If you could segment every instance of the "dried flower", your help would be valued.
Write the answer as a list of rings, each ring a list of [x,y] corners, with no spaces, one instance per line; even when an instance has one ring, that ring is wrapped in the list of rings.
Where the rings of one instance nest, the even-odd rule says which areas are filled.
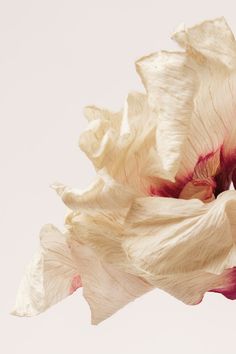
[[[172,37],[185,50],[178,52],[161,51],[142,58],[135,63],[147,93],[129,93],[122,111],[115,113],[94,106],[86,107],[85,114],[89,122],[88,129],[80,136],[80,146],[92,162],[97,172],[97,178],[87,190],[82,191],[59,184],[52,186],[71,210],[65,221],[66,231],[62,233],[51,225],[44,226],[40,232],[41,248],[33,259],[20,286],[13,314],[23,316],[38,314],[81,287],[91,309],[93,325],[99,323],[132,300],[157,287],[166,291],[187,304],[198,304],[207,291],[219,292],[231,299],[236,299],[236,254],[235,250],[236,232],[236,192],[230,189],[231,180],[236,186],[236,47],[234,36],[223,17],[210,21],[206,21],[186,30],[183,26],[176,31]]]

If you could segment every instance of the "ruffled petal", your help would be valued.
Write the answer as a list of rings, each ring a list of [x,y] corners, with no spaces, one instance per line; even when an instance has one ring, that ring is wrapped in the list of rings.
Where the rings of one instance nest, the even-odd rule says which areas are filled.
[[[24,316],[31,316],[36,315],[44,311],[51,306],[55,304],[74,292],[79,287],[82,285],[78,271],[72,259],[69,247],[67,246],[66,235],[61,233],[59,230],[52,225],[48,224],[43,227],[40,232],[41,248],[35,255],[31,262],[28,266],[19,287],[15,305],[11,312],[13,315]]]
[[[151,178],[158,177],[161,173],[161,162],[158,160],[155,149],[156,116],[150,109],[147,100],[147,96],[141,93],[133,92],[128,95],[122,112],[114,113],[95,107],[87,107],[85,113],[89,120],[89,124],[87,130],[80,135],[80,147],[87,155],[94,165],[97,171],[105,170],[108,175],[119,183],[128,186],[138,195],[147,195],[149,189]]]
[[[235,98],[236,82],[236,43],[232,33],[224,19],[220,18],[212,21],[206,21],[196,26],[186,29],[182,27],[172,36],[181,46],[185,48],[185,52],[180,53],[170,52],[162,52],[153,54],[137,61],[137,69],[146,88],[150,107],[156,112],[157,127],[156,132],[156,154],[161,165],[156,164],[159,170],[159,174],[154,174],[166,180],[157,180],[150,184],[149,195],[180,197],[181,191],[187,183],[194,179],[195,169],[202,165],[203,171],[209,170],[206,179],[211,178],[216,182],[210,198],[206,198],[210,192],[210,188],[205,188],[205,192],[200,196],[212,201],[213,192],[217,195],[223,191],[228,189],[231,181],[231,176],[236,166],[236,128],[234,121],[236,110]],[[211,160],[212,155],[217,157],[217,163],[212,169]],[[200,181],[205,185],[205,180]]]

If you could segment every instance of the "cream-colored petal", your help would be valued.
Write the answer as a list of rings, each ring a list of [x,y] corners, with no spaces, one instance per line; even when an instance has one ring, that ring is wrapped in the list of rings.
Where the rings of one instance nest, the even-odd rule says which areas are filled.
[[[127,218],[126,234],[122,243],[124,249],[134,269],[134,274],[144,277],[147,281],[160,288],[174,290],[178,281],[185,290],[185,296],[182,300],[189,303],[194,302],[202,296],[201,289],[201,274],[205,273],[220,274],[227,268],[236,267],[236,254],[235,250],[236,230],[235,224],[236,212],[236,191],[228,191],[219,195],[217,199],[207,204],[197,199],[187,200],[164,198],[137,198],[131,209]],[[194,295],[189,293],[195,280]],[[193,274],[197,274],[194,281]],[[197,292],[198,284],[200,290]]]
[[[70,243],[73,256],[75,261],[80,269],[83,286],[83,294],[89,305],[91,310],[91,323],[95,325],[106,319],[130,302],[147,292],[155,288],[140,278],[130,274],[123,272],[111,265],[100,260],[93,251],[92,249],[72,239]]]
[[[234,93],[236,89],[236,43],[232,33],[224,19],[220,18],[212,21],[206,21],[191,28],[180,28],[172,37],[187,50],[181,53],[175,52],[165,52],[155,53],[140,59],[136,63],[137,70],[147,91],[150,108],[155,112],[157,124],[155,148],[151,148],[152,154],[157,156],[155,165],[159,172],[152,176],[161,177],[173,182],[189,177],[201,157],[205,157],[210,153],[220,151],[221,161],[228,160],[235,151],[236,128],[234,122],[236,111],[235,97]],[[160,185],[163,183],[157,180],[156,185]]]
[[[191,122],[186,142],[181,165],[177,177],[187,174],[192,171],[198,161],[199,157],[203,157],[210,153],[215,152],[220,149],[221,164],[225,164],[228,159],[230,159],[236,148],[235,140],[236,134],[236,128],[234,123],[236,111],[235,96],[234,94],[236,86],[236,43],[232,33],[224,18],[221,18],[210,21],[205,21],[191,28],[181,28],[172,36],[178,43],[186,49],[186,55],[193,60],[191,66],[196,74],[199,83],[199,87],[194,100],[194,108],[191,117]]]
[[[160,162],[159,173],[160,177],[173,181],[178,170],[184,146],[189,128],[191,116],[194,106],[194,97],[198,87],[198,82],[196,74],[191,66],[191,59],[184,53],[165,52],[164,51],[139,59],[136,63],[137,70],[147,91],[150,106],[156,115],[157,126],[156,131],[156,154]]]
[[[41,248],[35,255],[31,262],[28,266],[19,287],[15,305],[11,312],[13,315],[24,316],[31,316],[39,314],[66,297],[72,293],[76,288],[80,286],[78,276],[79,276],[78,271],[72,259],[70,250],[66,241],[66,235],[62,233],[52,225],[48,224],[43,227],[40,232]]]
[[[80,135],[79,144],[80,148],[86,153],[89,158],[93,163],[96,169],[102,168],[106,165],[109,165],[113,163],[111,154],[114,147],[114,142],[117,140],[121,123],[122,116],[122,112],[115,113],[98,107],[92,106],[88,106],[84,108],[84,113],[88,120],[89,124],[86,130]]]

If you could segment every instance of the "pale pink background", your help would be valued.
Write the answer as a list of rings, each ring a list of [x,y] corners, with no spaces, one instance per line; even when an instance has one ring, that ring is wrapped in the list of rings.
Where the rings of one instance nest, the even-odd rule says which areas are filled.
[[[1,284],[0,301],[1,307],[0,352],[4,354],[66,354],[70,353],[95,354],[170,354],[235,354],[235,331],[236,303],[216,294],[207,294],[200,306],[188,307],[160,290],[155,290],[132,303],[98,326],[91,326],[88,306],[81,295],[81,290],[38,317],[30,318],[17,318],[8,314],[14,302],[17,288],[26,266],[38,245],[38,233],[42,225],[51,222],[62,229],[66,208],[49,185],[56,180],[82,188],[88,185],[95,175],[91,164],[77,146],[79,133],[87,126],[82,114],[82,107],[92,103],[118,109],[123,103],[126,93],[131,90],[143,90],[134,67],[134,61],[139,57],[161,49],[177,49],[168,37],[180,21],[190,25],[202,20],[224,15],[236,34],[236,16],[233,1],[225,0],[221,2],[201,0],[197,1],[184,0],[174,1],[128,0],[124,1],[54,0],[27,1],[23,0],[0,0],[0,107],[1,127],[0,131],[1,177]]]

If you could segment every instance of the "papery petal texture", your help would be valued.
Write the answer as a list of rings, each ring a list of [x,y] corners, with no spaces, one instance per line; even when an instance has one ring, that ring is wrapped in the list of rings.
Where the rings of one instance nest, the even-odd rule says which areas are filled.
[[[85,190],[70,187],[57,182],[51,186],[70,210],[65,219],[66,231],[61,232],[51,225],[46,225],[40,233],[41,247],[28,268],[20,286],[13,314],[27,316],[38,314],[74,292],[79,288],[83,289],[82,293],[90,308],[92,324],[97,324],[109,317],[131,301],[156,288],[163,290],[189,305],[200,304],[206,292],[222,293],[227,299],[236,300],[236,190],[229,190],[231,182],[236,185],[236,42],[224,17],[203,22],[187,29],[183,24],[172,36],[182,49],[174,52],[163,51],[145,56],[136,61],[136,69],[145,88],[145,93],[132,92],[127,95],[122,109],[116,113],[101,107],[87,106],[84,111],[89,127],[80,135],[79,145],[93,164],[97,174],[95,181]]]

